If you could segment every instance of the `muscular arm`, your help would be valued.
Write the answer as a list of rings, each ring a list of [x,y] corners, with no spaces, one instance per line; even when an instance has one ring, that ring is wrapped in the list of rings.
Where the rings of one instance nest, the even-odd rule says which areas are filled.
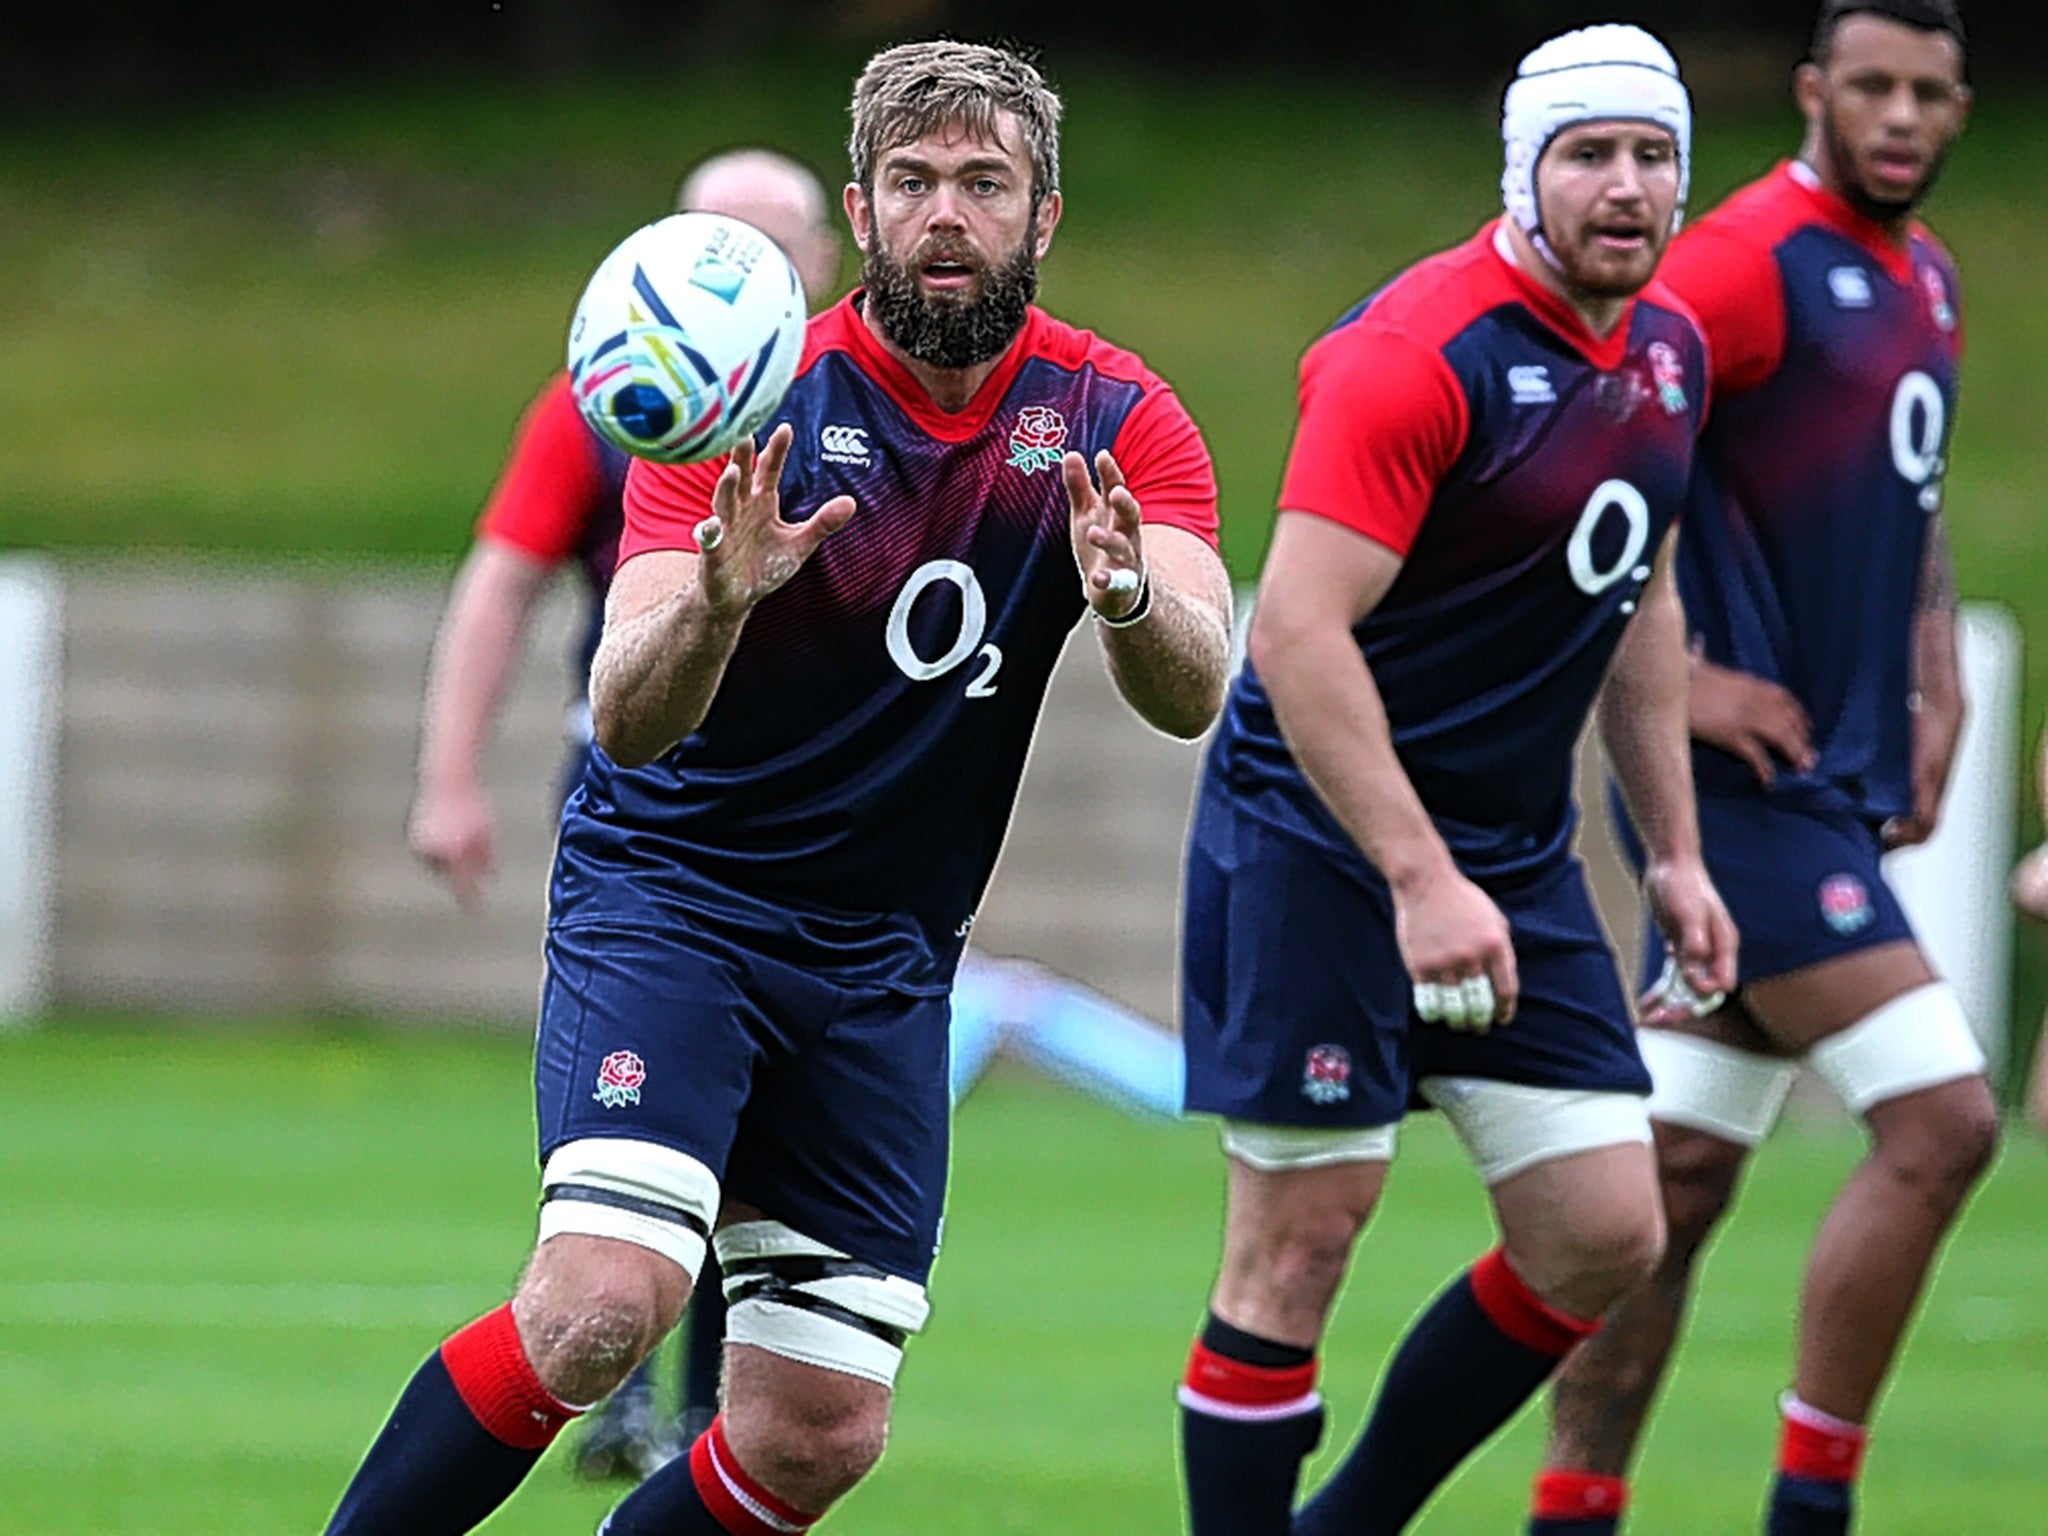
[[[1501,1023],[1512,1018],[1518,990],[1507,922],[1487,896],[1460,873],[1396,754],[1381,694],[1351,631],[1381,601],[1399,573],[1402,559],[1386,546],[1316,515],[1282,510],[1266,566],[1247,644],[1289,746],[1311,785],[1350,837],[1387,879],[1395,901],[1397,938],[1412,978],[1418,983],[1453,984],[1478,975],[1490,978]]]
[[[1220,711],[1228,676],[1232,598],[1227,572],[1218,554],[1204,539],[1175,526],[1152,526],[1142,534],[1151,595],[1149,616],[1125,628],[1097,625],[1111,675],[1123,697],[1144,720],[1166,734],[1186,739],[1201,735]]]
[[[1925,841],[1934,831],[1959,742],[1966,710],[1957,639],[1957,588],[1944,523],[1937,517],[1930,525],[1913,633],[1912,808],[1910,815],[1894,823],[1887,837],[1895,846]]]
[[[609,593],[603,634],[593,662],[591,685],[593,728],[598,745],[621,766],[638,767],[656,759],[697,728],[707,712],[743,627],[745,614],[716,614],[707,602],[701,577],[702,556],[680,551],[650,551],[632,558],[618,571]]]
[[[1647,854],[1643,880],[1644,897],[1693,993],[1702,998],[1731,990],[1736,980],[1737,935],[1702,861],[1688,737],[1688,665],[1683,614],[1673,571],[1676,532],[1667,537],[1652,577],[1638,598],[1638,608],[1616,651],[1596,709],[1604,746]],[[1653,998],[1648,1018],[1665,1023],[1692,1004]]]
[[[456,579],[437,634],[426,682],[414,800],[408,820],[408,840],[414,852],[447,879],[464,906],[474,905],[495,862],[495,825],[479,772],[482,750],[521,652],[525,629],[550,568],[513,546],[485,535],[477,540]]]
[[[1699,857],[1700,846],[1689,751],[1687,661],[1683,614],[1671,568],[1673,534],[1660,552],[1655,573],[1640,595],[1637,611],[1617,649],[1599,699],[1596,723],[1632,820],[1652,861]]]
[[[593,728],[598,745],[620,766],[639,767],[655,760],[696,729],[708,711],[753,606],[787,582],[825,539],[845,524],[855,512],[851,497],[834,497],[798,523],[781,519],[779,485],[794,431],[784,422],[757,453],[752,442],[741,442],[720,474],[711,497],[711,515],[695,527],[700,552],[654,548],[627,559],[614,578],[591,680]]]

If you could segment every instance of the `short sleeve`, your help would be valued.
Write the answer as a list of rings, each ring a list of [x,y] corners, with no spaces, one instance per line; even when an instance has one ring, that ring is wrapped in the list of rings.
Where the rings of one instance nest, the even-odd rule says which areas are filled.
[[[1161,386],[1149,392],[1129,414],[1116,437],[1112,451],[1141,510],[1143,522],[1181,527],[1214,547],[1218,544],[1218,493],[1211,455],[1194,421],[1171,389]]]
[[[1368,536],[1404,557],[1412,546],[1440,482],[1463,448],[1469,427],[1469,407],[1459,383],[1440,354],[1396,332],[1352,326],[1328,335],[1311,348],[1301,367],[1298,423],[1282,485],[1280,508],[1324,517]]]
[[[1765,381],[1781,363],[1786,342],[1787,321],[1782,280],[1773,252],[1758,241],[1709,223],[1685,231],[1664,258],[1658,276],[1694,313],[1706,338],[1714,393],[1723,395],[1751,389]]]
[[[624,495],[624,524],[619,553],[619,565],[640,553],[652,550],[684,550],[695,554],[694,529],[711,512],[712,492],[729,458],[729,454],[698,463],[671,465],[636,458],[629,466]]]
[[[566,375],[557,375],[532,403],[517,427],[509,457],[479,518],[477,532],[514,547],[551,567],[565,559],[576,547],[606,492],[597,442],[577,412]]]

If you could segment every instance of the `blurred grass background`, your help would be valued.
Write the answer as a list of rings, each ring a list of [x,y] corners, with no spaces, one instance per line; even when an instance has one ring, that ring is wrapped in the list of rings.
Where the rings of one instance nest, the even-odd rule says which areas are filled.
[[[426,1034],[289,1021],[167,1036],[157,1023],[88,1019],[0,1039],[0,1395],[16,1406],[0,1468],[0,1536],[183,1536],[316,1530],[404,1381],[446,1332],[502,1299],[528,1246],[534,1205],[529,1060],[524,1042],[497,1032]],[[878,1472],[830,1522],[838,1536],[1170,1532],[1178,1529],[1173,1388],[1207,1294],[1220,1230],[1222,1164],[1208,1126],[1141,1121],[1002,1066],[960,1108],[951,1207],[929,1332],[910,1349],[893,1443]],[[2048,1296],[2039,1284],[2040,1218],[2048,1150],[2031,1140],[2012,1144],[1961,1224],[1884,1404],[1867,1476],[1862,1536],[2038,1536],[2044,1523],[2038,1447],[2048,1432]],[[1792,1123],[1766,1147],[1708,1265],[1689,1338],[1643,1456],[1635,1524],[1664,1536],[1722,1536],[1753,1529],[1776,1438],[1773,1396],[1789,1368],[1792,1295],[1815,1219],[1858,1153],[1853,1129]],[[1355,1435],[1384,1355],[1415,1310],[1492,1239],[1479,1187],[1437,1116],[1410,1126],[1382,1213],[1364,1240],[1323,1357],[1331,1425],[1309,1478],[1320,1479]],[[1531,1411],[1462,1473],[1415,1529],[1420,1536],[1512,1530],[1540,1450],[1541,1412]],[[624,1489],[578,1484],[557,1449],[487,1529],[505,1536],[589,1531]]]
[[[0,546],[58,551],[70,559],[144,547],[248,558],[320,557],[452,564],[499,466],[518,412],[553,368],[582,278],[624,231],[667,210],[683,167],[706,152],[739,142],[772,141],[810,160],[834,186],[844,177],[844,97],[859,55],[823,50],[770,54],[662,76],[534,85],[472,80],[0,127]],[[1498,149],[1493,96],[1429,97],[1330,81],[1155,77],[1077,65],[1054,71],[1066,97],[1065,222],[1045,270],[1045,304],[1143,355],[1176,385],[1211,441],[1223,490],[1225,553],[1240,580],[1256,577],[1292,419],[1294,363],[1308,340],[1405,261],[1464,236],[1497,208]],[[2037,170],[2048,161],[2048,100],[1989,93],[1928,210],[1965,273],[1968,350],[1947,502],[1964,596],[2005,602],[2035,643],[2048,634],[2048,434],[2048,285],[2040,266]],[[1698,211],[1797,146],[1798,120],[1776,85],[1700,107],[1692,205]],[[2029,926],[2019,934],[2014,1059],[2021,1062],[2048,994],[2048,938]],[[2048,708],[2048,669],[2028,676],[2023,738],[2029,751]],[[2041,834],[2029,789],[2023,835]]]

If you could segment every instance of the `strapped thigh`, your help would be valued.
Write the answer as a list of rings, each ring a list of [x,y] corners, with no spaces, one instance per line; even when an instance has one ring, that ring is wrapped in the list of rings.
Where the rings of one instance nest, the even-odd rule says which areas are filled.
[[[808,1238],[779,1222],[766,1219],[732,1224],[717,1233],[715,1241],[728,1306],[727,1339],[814,1366],[893,1386],[907,1337],[921,1330],[930,1312],[924,1285],[861,1262]]]
[[[1643,1098],[1634,1093],[1534,1086],[1469,1076],[1427,1076],[1417,1085],[1424,1099],[1446,1115],[1486,1185],[1493,1186],[1532,1166],[1605,1146],[1649,1143],[1650,1133]]]
[[[615,1137],[598,1137],[569,1141],[549,1154],[542,1176],[543,1192],[538,1241],[567,1232],[633,1243],[674,1261],[695,1280],[704,1260],[706,1239],[720,1202],[720,1182],[700,1160],[662,1144]]]
[[[1924,1088],[1985,1072],[1987,1064],[1952,985],[1938,979],[1901,994],[1843,1030],[1816,1043],[1808,1053],[1808,1063],[1854,1114],[1862,1115],[1876,1105]]]
[[[1741,1146],[1754,1148],[1766,1138],[1776,1122],[1797,1075],[1796,1063],[1672,1029],[1643,1029],[1637,1043],[1654,1081],[1648,1109],[1652,1119],[1697,1130]]]

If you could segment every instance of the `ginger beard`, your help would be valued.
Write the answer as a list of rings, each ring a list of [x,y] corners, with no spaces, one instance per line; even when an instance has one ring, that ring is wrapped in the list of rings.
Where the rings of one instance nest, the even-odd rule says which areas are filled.
[[[920,242],[907,260],[899,261],[883,249],[878,229],[863,252],[862,282],[873,314],[887,337],[912,358],[931,367],[953,369],[971,367],[1001,356],[1022,327],[1039,286],[1033,229],[1010,255],[992,265],[966,240],[933,235]],[[968,269],[977,280],[965,288],[927,292],[919,279],[926,270],[939,265]]]

